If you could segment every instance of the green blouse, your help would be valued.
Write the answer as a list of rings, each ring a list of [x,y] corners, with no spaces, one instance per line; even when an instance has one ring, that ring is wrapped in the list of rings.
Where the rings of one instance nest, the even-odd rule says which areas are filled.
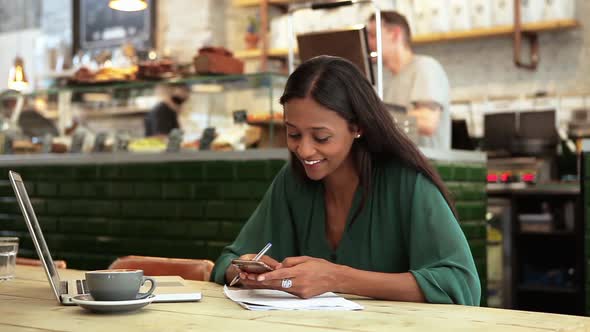
[[[232,259],[247,253],[257,253],[268,242],[274,244],[267,254],[279,261],[292,256],[310,256],[320,258],[362,270],[391,273],[412,272],[428,302],[479,305],[481,292],[477,271],[466,239],[458,223],[440,192],[433,183],[417,172],[393,161],[375,168],[373,175],[372,190],[362,210],[351,223],[362,198],[361,189],[357,190],[342,239],[335,251],[331,249],[325,233],[325,212],[322,182],[303,181],[294,174],[289,163],[279,172],[260,203],[233,243],[225,248],[215,264],[211,280],[221,284],[225,284],[224,275]]]

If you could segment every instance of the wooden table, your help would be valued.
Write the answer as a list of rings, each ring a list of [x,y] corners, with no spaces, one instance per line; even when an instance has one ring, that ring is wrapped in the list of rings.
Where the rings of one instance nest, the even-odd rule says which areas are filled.
[[[394,302],[348,297],[364,306],[366,310],[353,312],[345,311],[281,311],[255,312],[246,310],[224,297],[221,286],[207,282],[187,282],[197,290],[202,291],[204,297],[201,302],[172,304],[168,303],[152,304],[135,312],[115,314],[93,314],[78,307],[62,306],[58,304],[40,267],[17,266],[17,278],[0,283],[0,331],[200,331],[250,331],[261,332],[266,331],[281,332],[293,330],[310,331],[455,331],[465,330],[486,331],[590,331],[590,318],[583,317],[475,307]],[[60,270],[62,278],[79,278],[83,276],[83,271]]]

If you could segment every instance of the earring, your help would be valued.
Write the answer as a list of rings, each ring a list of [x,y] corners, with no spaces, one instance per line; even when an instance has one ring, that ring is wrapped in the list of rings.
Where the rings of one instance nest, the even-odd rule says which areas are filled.
[[[361,137],[361,134],[358,134],[354,137],[357,139]]]

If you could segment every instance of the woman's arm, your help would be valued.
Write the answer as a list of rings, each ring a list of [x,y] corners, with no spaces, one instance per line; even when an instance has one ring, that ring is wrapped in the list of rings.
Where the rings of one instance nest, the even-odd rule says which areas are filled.
[[[355,294],[380,299],[397,301],[418,302],[425,302],[425,298],[413,274],[409,272],[401,273],[386,273],[366,271],[360,270],[345,266],[341,266],[340,280],[337,284],[337,292],[342,293]]]
[[[409,212],[410,217],[404,227],[408,246],[409,260],[409,270],[415,278],[427,301],[431,303],[439,303],[473,305],[477,306],[480,302],[481,290],[480,282],[469,245],[460,226],[443,196],[433,183],[420,174],[415,179],[415,185]],[[484,218],[483,214],[480,218]]]
[[[275,271],[259,275],[250,275],[242,282],[248,287],[256,288],[265,287],[287,291],[304,299],[332,291],[388,300],[420,302],[425,302],[425,298],[414,277],[410,272],[402,273],[384,273],[359,270],[348,266],[335,264],[323,259],[303,256],[301,257],[291,257],[284,260]],[[282,279],[291,279],[292,287],[288,289],[282,288]]]
[[[241,256],[258,252],[270,241],[273,245],[268,254],[281,260],[288,256],[296,254],[294,232],[288,205],[286,182],[291,175],[288,171],[290,165],[286,165],[277,175],[257,208],[243,227],[239,234],[232,244],[224,248],[220,256],[215,263],[211,276],[211,281],[221,284],[229,283],[238,272],[232,267],[231,261]]]

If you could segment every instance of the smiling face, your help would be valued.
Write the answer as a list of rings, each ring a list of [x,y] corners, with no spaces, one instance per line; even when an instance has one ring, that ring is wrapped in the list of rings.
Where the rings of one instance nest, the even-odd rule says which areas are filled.
[[[288,101],[284,106],[285,122],[287,129],[287,142],[288,148],[298,159],[302,164],[308,177],[313,180],[321,180],[329,176],[335,176],[348,170],[353,165],[350,151],[355,138],[359,133],[357,127],[350,124],[335,112],[319,104],[310,97],[304,98],[295,98]]]

